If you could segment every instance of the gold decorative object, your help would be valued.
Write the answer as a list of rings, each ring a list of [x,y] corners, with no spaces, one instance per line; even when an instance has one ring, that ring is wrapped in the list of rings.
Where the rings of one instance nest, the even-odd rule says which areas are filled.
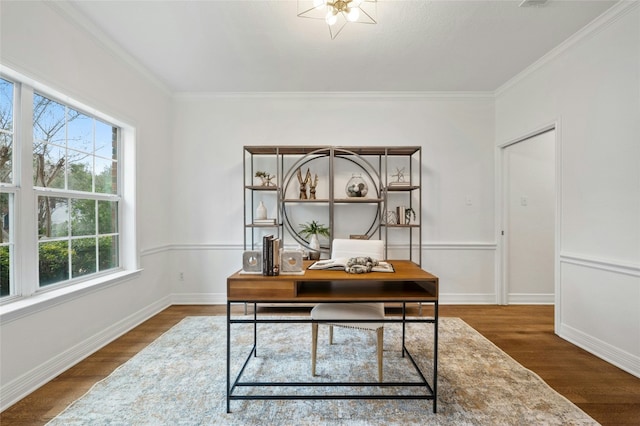
[[[311,174],[309,169],[308,168],[304,180],[302,177],[302,173],[300,168],[299,167],[296,173],[300,186],[299,199],[308,199],[307,194],[307,190],[306,186],[311,183]],[[315,194],[314,197],[312,198],[315,198]],[[315,191],[315,186],[314,189]]]
[[[318,182],[318,176],[319,175],[315,174],[314,180],[309,182],[309,199],[316,199],[316,189]]]

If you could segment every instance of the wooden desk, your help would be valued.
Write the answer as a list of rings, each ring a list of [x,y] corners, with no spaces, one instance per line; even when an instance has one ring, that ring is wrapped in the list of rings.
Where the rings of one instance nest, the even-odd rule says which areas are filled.
[[[438,278],[422,269],[414,263],[406,260],[389,260],[395,269],[395,273],[377,272],[362,274],[349,274],[343,271],[310,270],[306,269],[304,275],[280,275],[275,277],[236,273],[227,278],[227,412],[230,412],[230,401],[245,399],[427,399],[433,401],[433,412],[437,407],[437,355],[438,333]],[[423,380],[419,382],[341,382],[323,383],[313,382],[279,383],[267,382],[240,382],[241,376],[252,356],[257,356],[256,345],[257,323],[294,323],[331,322],[327,320],[318,321],[310,319],[258,317],[255,307],[252,319],[231,316],[232,303],[262,303],[266,302],[276,303],[327,302],[337,303],[360,302],[398,302],[402,304],[402,319],[387,317],[383,322],[402,323],[402,356],[406,354]],[[385,386],[422,388],[423,394],[381,395],[302,395],[298,394],[282,395],[233,395],[237,386],[293,386],[359,386],[364,387]],[[405,345],[405,325],[410,322],[434,324],[434,339],[433,380],[430,386]],[[232,383],[230,363],[231,349],[231,324],[254,323],[254,345],[243,366]],[[434,304],[434,317],[407,318],[405,314],[405,304],[415,302]],[[365,320],[353,320],[352,322],[365,322]],[[305,268],[312,263],[306,261]],[[338,322],[349,322],[345,319]]]

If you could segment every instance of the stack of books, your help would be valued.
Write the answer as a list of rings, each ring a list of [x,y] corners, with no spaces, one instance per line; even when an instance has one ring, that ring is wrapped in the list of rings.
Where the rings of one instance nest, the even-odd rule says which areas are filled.
[[[280,252],[281,240],[280,238],[276,238],[272,235],[267,235],[263,237],[263,264],[262,273],[266,276],[275,276],[279,275],[280,269]]]
[[[265,219],[254,219],[253,223],[256,225],[275,225],[276,221],[276,219],[274,218],[270,218]]]

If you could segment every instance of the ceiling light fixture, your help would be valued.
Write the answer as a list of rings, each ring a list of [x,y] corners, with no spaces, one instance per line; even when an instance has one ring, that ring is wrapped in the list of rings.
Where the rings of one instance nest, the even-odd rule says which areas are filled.
[[[374,17],[376,13],[377,0],[298,0],[298,17],[324,20],[327,24],[330,32],[331,39],[335,39],[337,36],[348,23],[354,23],[375,24],[377,23]]]

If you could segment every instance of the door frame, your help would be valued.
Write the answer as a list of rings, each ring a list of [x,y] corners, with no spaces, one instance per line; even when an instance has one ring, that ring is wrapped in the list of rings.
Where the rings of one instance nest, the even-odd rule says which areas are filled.
[[[508,222],[507,199],[507,175],[506,149],[510,146],[555,129],[555,197],[554,228],[554,291],[555,321],[556,327],[560,322],[560,305],[561,301],[560,286],[560,262],[559,256],[561,244],[561,176],[562,152],[560,119],[556,119],[518,137],[506,141],[497,145],[496,150],[496,229],[498,252],[496,258],[496,268],[495,272],[496,280],[495,291],[497,304],[504,305],[508,304],[507,272],[508,264],[507,256],[509,248],[504,234]]]

